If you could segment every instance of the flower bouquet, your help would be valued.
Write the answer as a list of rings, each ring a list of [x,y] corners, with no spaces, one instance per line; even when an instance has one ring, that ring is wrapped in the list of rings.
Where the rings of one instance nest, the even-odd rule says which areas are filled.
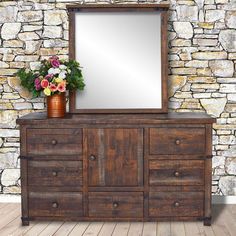
[[[80,65],[77,61],[73,60],[66,61],[64,60],[59,60],[58,56],[53,56],[46,60],[42,60],[39,70],[35,71],[29,70],[24,68],[19,70],[16,74],[21,80],[21,85],[29,90],[33,95],[33,97],[38,97],[44,94],[47,96],[47,100],[48,116],[57,117],[63,117],[65,112],[65,90],[83,90],[85,85],[84,82]],[[56,114],[56,107],[60,108],[60,113],[64,113],[64,114]]]

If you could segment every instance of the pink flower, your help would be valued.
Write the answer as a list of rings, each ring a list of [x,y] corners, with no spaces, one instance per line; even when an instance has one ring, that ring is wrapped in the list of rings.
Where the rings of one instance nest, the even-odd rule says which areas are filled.
[[[41,80],[38,78],[36,78],[34,82],[35,89],[38,91],[41,89]]]
[[[59,58],[57,56],[53,56],[49,58],[49,60],[51,64],[54,68],[58,68],[60,65]]]
[[[53,74],[49,74],[45,76],[45,79],[48,80],[53,78]]]
[[[66,90],[66,83],[64,82],[62,82],[58,84],[57,89],[59,92],[65,92]]]
[[[53,92],[57,91],[57,86],[55,84],[51,83],[49,85],[49,89]]]
[[[44,88],[48,87],[49,83],[48,80],[44,79],[41,81],[41,87]]]

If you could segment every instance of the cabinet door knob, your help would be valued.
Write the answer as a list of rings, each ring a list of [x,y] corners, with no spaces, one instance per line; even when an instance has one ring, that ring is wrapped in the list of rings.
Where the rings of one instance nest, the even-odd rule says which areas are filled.
[[[96,157],[93,155],[92,154],[89,158],[90,161],[92,161],[96,160]]]
[[[57,140],[53,139],[51,142],[52,145],[56,145],[57,144]]]
[[[119,205],[118,202],[113,202],[113,208],[118,208]]]
[[[177,171],[175,171],[174,174],[175,177],[179,177],[180,175],[181,174]]]
[[[175,202],[174,205],[175,207],[179,207],[180,205],[180,203],[179,202]]]
[[[53,208],[58,208],[59,204],[57,202],[53,202],[52,205]]]
[[[53,171],[52,174],[52,175],[56,177],[58,174],[58,172],[57,171]]]
[[[180,143],[181,143],[179,139],[176,139],[175,142],[176,145],[180,145]]]

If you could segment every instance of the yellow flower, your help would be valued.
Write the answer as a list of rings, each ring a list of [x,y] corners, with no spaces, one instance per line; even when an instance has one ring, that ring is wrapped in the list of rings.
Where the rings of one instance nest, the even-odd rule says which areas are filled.
[[[44,89],[44,93],[46,96],[50,96],[51,94],[51,89],[50,91],[49,87],[48,87]]]
[[[64,80],[61,78],[55,78],[55,82],[58,83],[60,83]]]

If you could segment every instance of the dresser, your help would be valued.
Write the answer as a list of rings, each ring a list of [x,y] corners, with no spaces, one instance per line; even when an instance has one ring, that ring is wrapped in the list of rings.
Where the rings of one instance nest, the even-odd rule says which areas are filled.
[[[140,221],[201,220],[206,225],[211,225],[211,219],[212,125],[216,120],[203,113],[136,114],[68,114],[62,119],[48,119],[45,113],[33,113],[17,119],[20,129],[21,148],[20,152],[22,196],[22,225],[29,225],[29,221],[37,220],[112,221]]]

